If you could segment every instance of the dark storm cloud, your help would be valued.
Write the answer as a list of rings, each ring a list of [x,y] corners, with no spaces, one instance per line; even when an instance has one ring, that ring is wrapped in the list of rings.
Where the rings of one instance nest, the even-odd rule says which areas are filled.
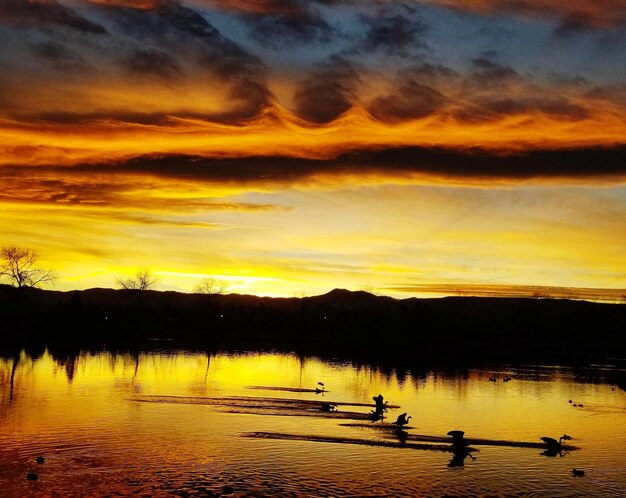
[[[240,12],[241,19],[247,24],[252,38],[264,46],[276,49],[285,47],[292,43],[317,43],[330,41],[334,31],[331,25],[326,21],[318,10],[315,4],[330,4],[335,3],[326,1],[280,0],[265,1],[258,9]]]
[[[626,83],[620,84],[622,85],[598,86],[593,88],[587,93],[587,97],[593,99],[601,100],[609,102],[616,102],[626,107]]]
[[[41,28],[59,26],[90,34],[103,35],[108,33],[105,27],[80,15],[70,8],[52,0],[43,1],[25,0],[0,0],[0,23],[13,27]]]
[[[450,68],[441,64],[435,64],[427,62],[425,62],[412,66],[404,72],[405,77],[410,78],[416,78],[421,81],[426,81],[432,84],[443,81],[457,79],[460,75]]]
[[[422,174],[470,181],[475,180],[480,181],[498,179],[517,181],[544,178],[591,179],[626,175],[626,145],[618,145],[610,147],[583,147],[563,149],[540,149],[523,152],[496,152],[483,149],[454,149],[450,148],[409,146],[392,148],[364,149],[346,152],[329,159],[309,159],[279,156],[256,156],[237,158],[214,158],[186,155],[146,155],[114,163],[86,164],[73,167],[74,171],[79,172],[116,174],[121,173],[155,175],[170,178],[180,178],[215,182],[226,181],[248,183],[265,182],[288,183],[321,175],[366,174],[404,176],[414,174]]]
[[[268,87],[266,70],[260,59],[250,54],[238,45],[226,39],[222,39],[218,47],[211,50],[204,51],[200,59],[202,64],[222,81],[229,86],[230,97],[238,102],[236,109],[223,113],[221,118],[225,121],[237,121],[258,115],[264,109],[272,104],[273,96]]]
[[[496,62],[486,57],[478,57],[471,60],[471,71],[465,81],[469,84],[481,87],[491,87],[504,85],[521,78],[519,74],[510,66]]]
[[[187,41],[195,39],[212,40],[220,37],[219,31],[215,28],[197,11],[174,0],[157,0],[148,8],[135,8],[130,5],[110,3],[97,4],[100,10],[123,28],[126,36],[138,38],[148,37],[158,40],[168,39],[172,41]]]
[[[593,25],[588,15],[581,13],[572,13],[562,19],[554,30],[554,34],[559,37],[563,37],[574,36],[585,31],[589,31],[593,29]]]
[[[138,72],[169,78],[182,74],[182,69],[178,61],[171,57],[164,47],[169,47],[195,62],[196,66],[202,68],[212,74],[227,88],[234,105],[231,109],[214,115],[210,118],[215,121],[238,122],[256,116],[266,107],[272,104],[273,96],[268,88],[266,67],[261,60],[236,43],[224,36],[199,13],[172,0],[157,1],[151,9],[143,9],[109,5],[101,7],[105,13],[127,33],[139,43],[155,45],[159,48],[144,48],[135,53],[134,59],[126,61],[126,66]]]
[[[405,56],[411,53],[428,47],[424,39],[424,35],[428,29],[427,25],[417,14],[416,9],[404,4],[397,6],[386,6],[375,16],[363,16],[361,19],[367,30],[363,41],[358,50],[367,53],[374,51],[381,51],[388,55],[396,55]]]
[[[421,84],[414,80],[410,79],[402,82],[395,88],[393,93],[385,96],[378,97],[369,104],[368,110],[373,117],[380,121],[387,122],[396,122],[407,121],[426,117],[435,113],[445,105],[448,99],[443,94],[431,87]]]
[[[518,16],[541,19],[551,19],[561,23],[579,26],[584,26],[589,29],[600,30],[606,28],[622,26],[626,21],[626,3],[622,0],[486,0],[421,0],[425,2],[458,10],[493,15],[513,14]]]
[[[63,72],[78,73],[89,72],[92,68],[83,58],[74,51],[58,43],[50,41],[33,44],[30,48],[31,52],[38,58],[44,61],[55,69]]]
[[[461,98],[454,102],[454,108],[451,112],[452,116],[460,122],[469,123],[491,122],[503,119],[509,116],[542,114],[557,120],[568,121],[578,121],[590,117],[588,109],[559,94],[565,83],[554,86],[541,87],[534,83],[532,77],[524,77],[511,66],[494,61],[487,53],[482,56],[472,59],[470,73],[461,80]]]
[[[296,114],[305,119],[317,123],[326,123],[332,121],[351,108],[356,100],[356,93],[361,80],[356,65],[344,57],[335,55],[327,60],[317,65],[316,69],[309,77],[298,84],[294,98]]]
[[[134,74],[152,76],[168,81],[181,77],[184,74],[178,60],[168,53],[157,49],[139,49],[134,51],[126,57],[120,60],[120,65],[128,71]]]
[[[562,97],[542,97],[538,98],[528,97],[509,97],[503,98],[494,97],[490,98],[477,99],[465,105],[461,104],[452,115],[459,121],[469,123],[480,123],[500,120],[508,116],[523,115],[530,115],[534,113],[541,113],[557,120],[574,121],[582,120],[589,117],[589,112],[584,108]]]

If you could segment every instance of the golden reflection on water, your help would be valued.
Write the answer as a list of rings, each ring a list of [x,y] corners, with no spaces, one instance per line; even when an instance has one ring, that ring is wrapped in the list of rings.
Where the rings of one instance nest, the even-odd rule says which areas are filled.
[[[0,480],[8,483],[6,496],[115,493],[130,494],[223,493],[225,489],[240,495],[294,494],[334,494],[333,489],[355,494],[440,495],[543,493],[566,496],[601,490],[605,496],[619,496],[626,491],[626,434],[626,393],[599,376],[595,383],[577,380],[575,370],[554,368],[523,368],[495,371],[466,370],[461,372],[386,372],[378,368],[325,362],[318,359],[267,353],[238,355],[187,353],[161,353],[117,354],[110,352],[55,355],[46,352],[35,360],[24,353],[0,360]],[[461,473],[449,471],[449,454],[394,448],[365,447],[304,441],[258,440],[240,437],[243,432],[264,431],[304,435],[377,440],[385,436],[369,427],[358,428],[339,425],[346,420],[283,413],[249,412],[230,401],[228,406],[211,404],[215,398],[249,397],[368,403],[379,393],[402,409],[388,411],[390,422],[403,411],[412,416],[410,434],[444,436],[450,429],[464,429],[467,437],[535,442],[542,436],[572,435],[578,450],[550,460],[537,449],[481,447],[475,460],[468,460]],[[253,385],[313,389],[323,380],[326,393],[250,389]],[[571,468],[586,468],[586,478],[572,481]],[[35,483],[25,480],[26,473],[37,470],[41,477]],[[340,406],[340,410],[368,413],[371,408]],[[33,464],[34,457],[45,453],[46,465]],[[501,380],[511,374],[512,382]],[[496,374],[498,382],[487,380]],[[71,476],[83,475],[81,482]]]

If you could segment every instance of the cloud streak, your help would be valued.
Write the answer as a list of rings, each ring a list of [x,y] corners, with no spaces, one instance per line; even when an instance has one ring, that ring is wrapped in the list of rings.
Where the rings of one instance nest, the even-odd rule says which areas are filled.
[[[413,175],[466,180],[498,180],[521,181],[552,178],[569,179],[585,178],[590,180],[613,177],[626,178],[626,146],[592,147],[569,149],[539,149],[530,151],[502,153],[477,149],[454,149],[439,147],[405,147],[359,150],[343,153],[335,157],[324,159],[311,159],[277,156],[255,156],[236,158],[216,158],[182,155],[149,155],[137,157],[121,162],[78,165],[69,169],[79,173],[155,175],[159,177],[211,182],[271,183],[287,184],[328,176],[350,177],[362,175],[410,179]]]
[[[565,2],[558,0],[423,0],[426,2],[437,6],[441,6],[463,11],[494,15],[505,15],[512,14],[520,16],[535,18],[551,18],[562,22],[574,24],[585,28],[598,29],[608,27],[617,27],[624,24],[626,20],[626,5],[620,0],[604,0],[600,2],[592,2],[585,0],[572,0]]]

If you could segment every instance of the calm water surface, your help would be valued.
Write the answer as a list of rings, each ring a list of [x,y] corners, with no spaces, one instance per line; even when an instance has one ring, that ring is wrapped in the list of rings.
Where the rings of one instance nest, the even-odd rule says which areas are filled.
[[[584,372],[554,367],[535,367],[470,370],[454,374],[430,371],[400,375],[369,368],[280,354],[207,355],[187,352],[127,354],[104,352],[54,358],[48,353],[34,359],[22,353],[14,358],[0,358],[0,483],[2,496],[225,496],[626,496],[626,391],[603,379],[618,367],[595,367]],[[368,404],[379,393],[401,409],[389,409],[389,422],[405,411],[412,416],[408,435],[445,436],[450,429],[462,429],[469,438],[538,442],[541,436],[571,435],[576,449],[551,458],[542,454],[542,449],[482,445],[459,466],[450,466],[452,453],[403,447],[396,431],[373,428],[378,425],[357,418],[370,412],[371,407],[340,405],[337,413],[324,413],[319,406],[295,403],[302,400]],[[244,437],[251,431],[326,438],[331,442]],[[319,381],[324,381],[327,393],[250,389],[251,385],[314,389]],[[347,440],[389,442],[396,448],[347,444]],[[585,477],[573,477],[572,468],[584,469]],[[35,482],[25,479],[33,471],[39,475]],[[39,455],[46,457],[42,465],[34,461]],[[496,383],[487,380],[496,374]],[[508,374],[511,382],[501,381]]]

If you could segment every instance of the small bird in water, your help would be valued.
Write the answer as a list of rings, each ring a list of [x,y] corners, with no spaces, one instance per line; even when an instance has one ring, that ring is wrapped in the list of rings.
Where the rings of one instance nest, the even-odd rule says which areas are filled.
[[[324,393],[325,391],[324,383],[322,382],[318,382],[317,385],[321,387],[316,387],[315,390],[316,394]]]
[[[492,376],[491,378],[490,376],[488,380],[495,383],[496,381],[497,383],[497,377]]]
[[[572,475],[575,477],[584,477],[585,473],[585,471],[581,469],[572,468]]]
[[[36,473],[29,473],[26,475],[26,479],[31,481],[38,480],[38,474]]]
[[[401,427],[408,424],[408,420],[413,417],[409,416],[407,418],[407,413],[402,413],[404,414],[399,415],[397,419],[393,424],[398,426]]]
[[[43,456],[40,456],[36,457],[35,461],[39,464],[43,464],[45,462],[45,458]]]
[[[321,402],[321,410],[325,412],[333,412],[337,411],[337,404],[323,402],[322,404]]]

